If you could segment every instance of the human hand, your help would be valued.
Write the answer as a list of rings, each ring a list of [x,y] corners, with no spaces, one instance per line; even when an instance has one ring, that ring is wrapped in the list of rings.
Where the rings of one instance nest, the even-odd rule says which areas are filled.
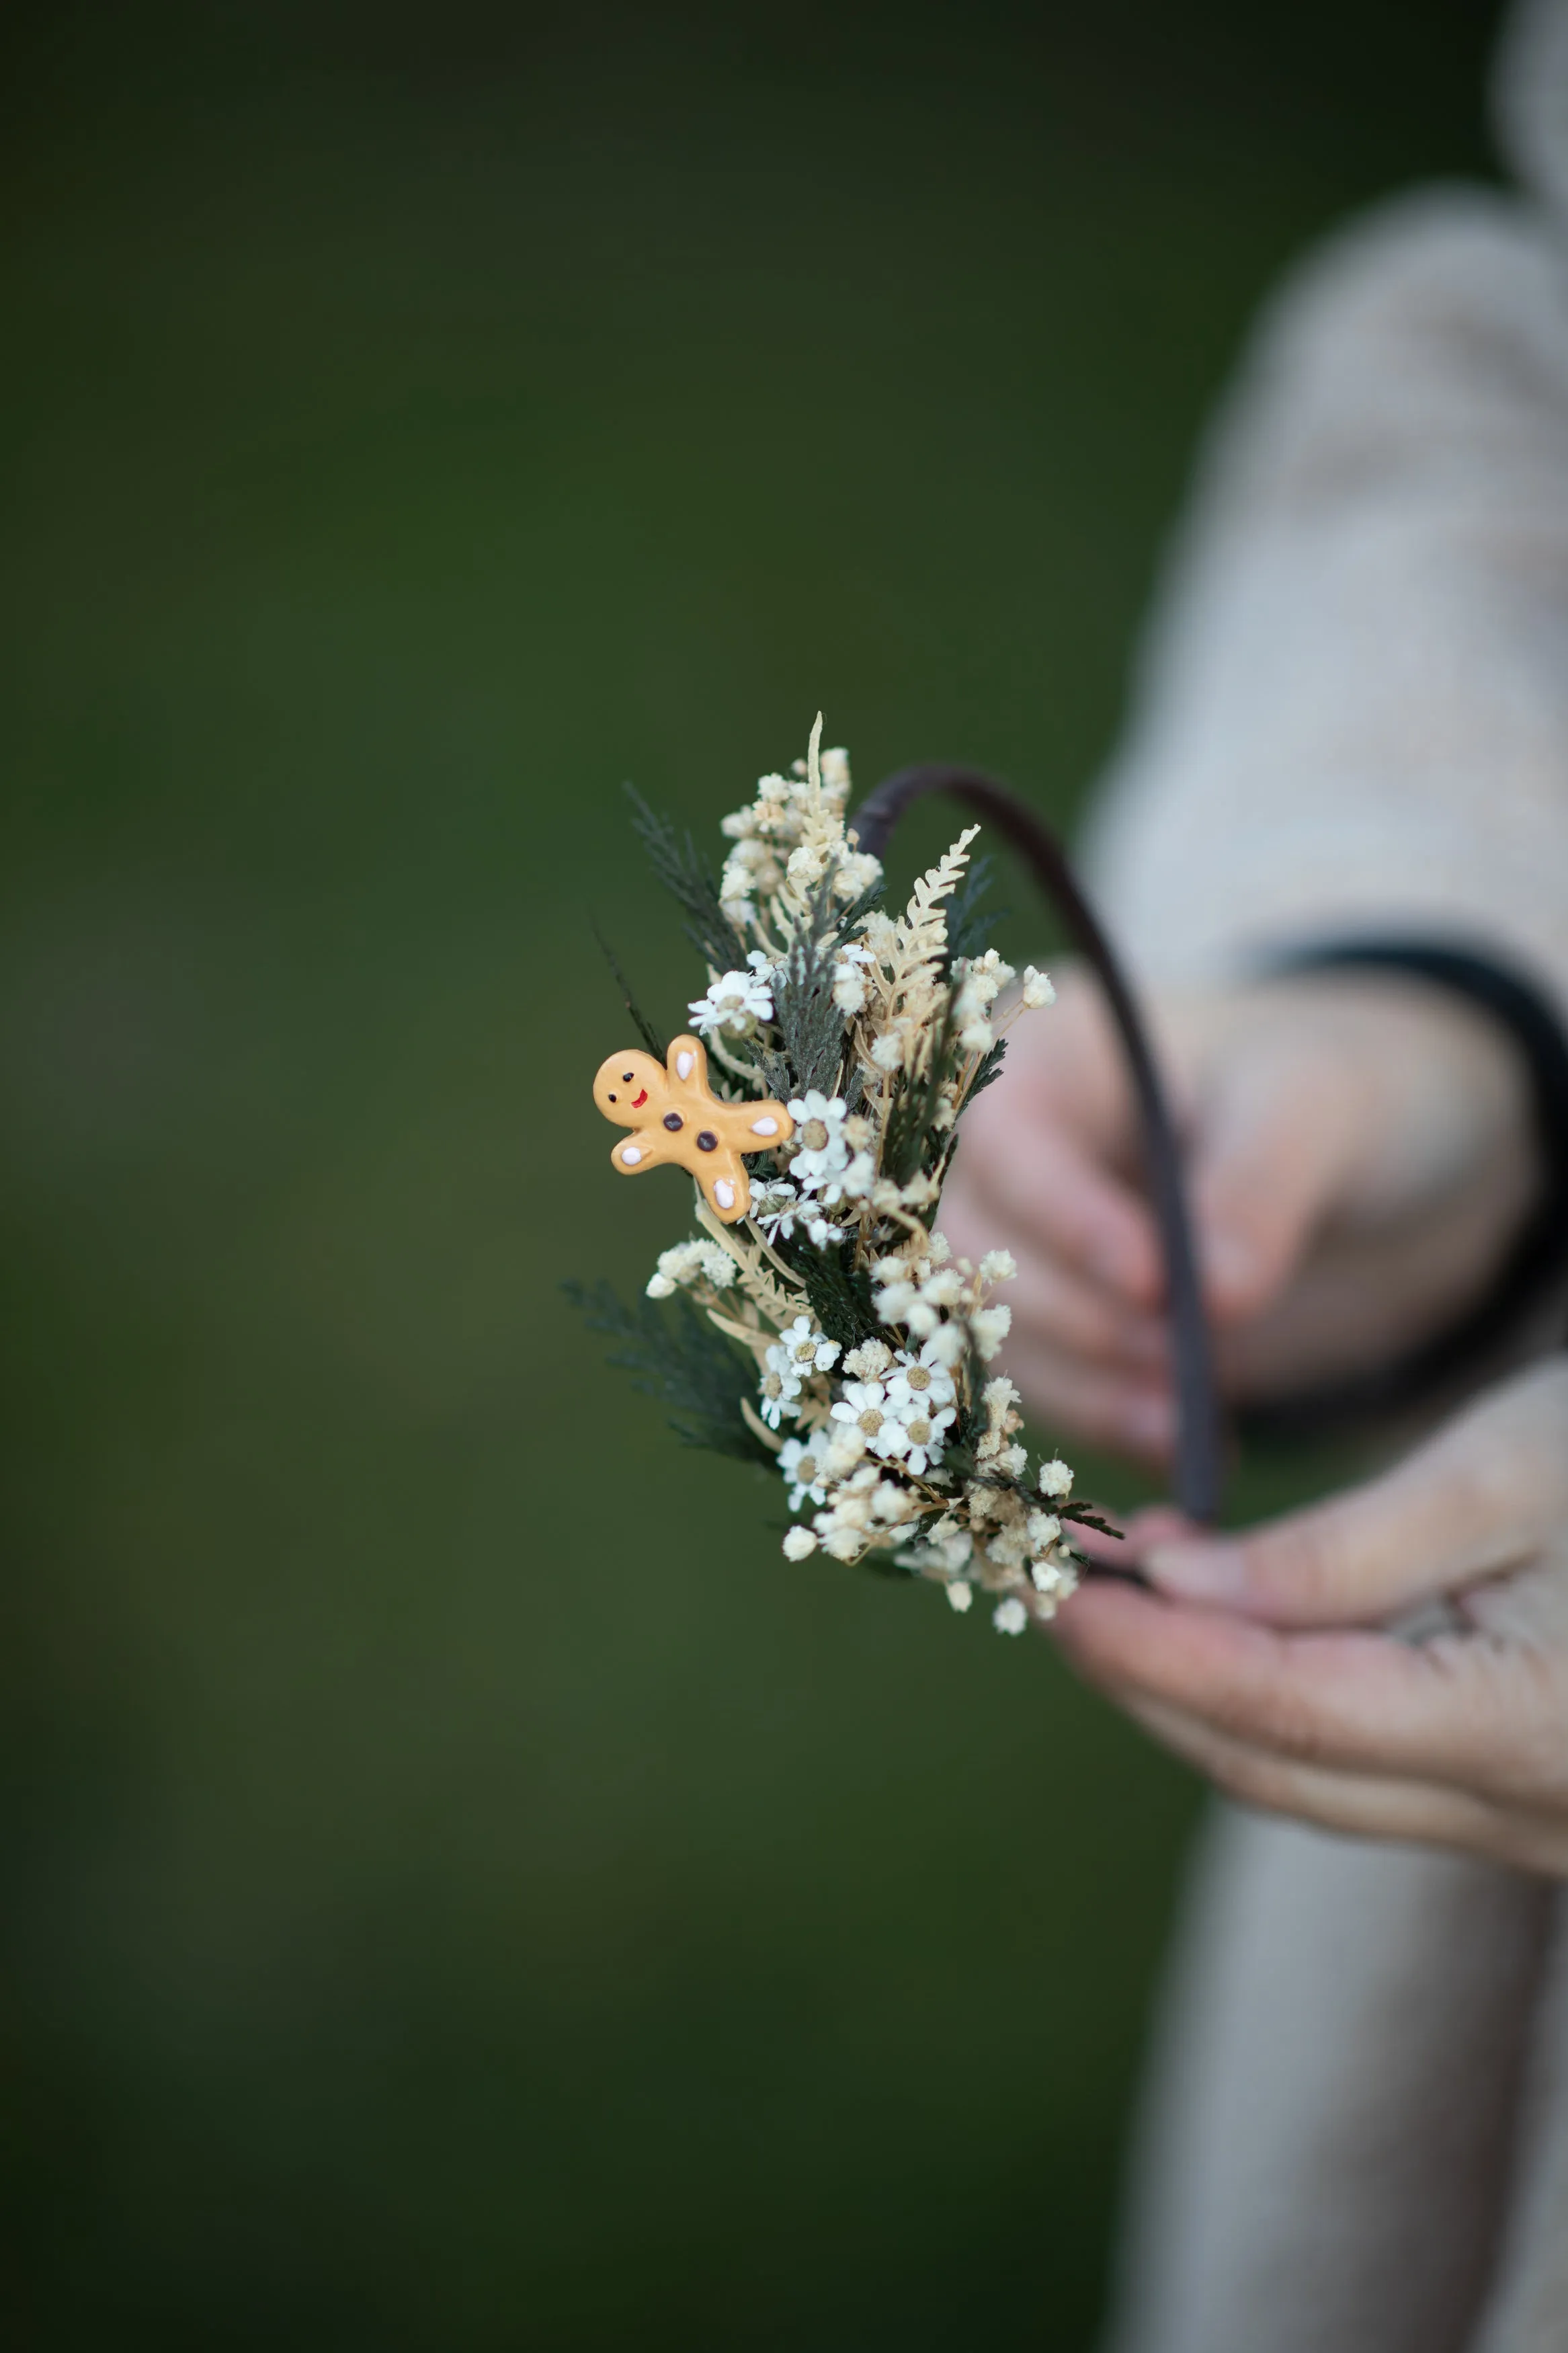
[[[1068,1658],[1155,1736],[1237,1799],[1345,1832],[1461,1848],[1527,1870],[1568,1876],[1568,1363],[1559,1359],[1500,1384],[1390,1472],[1321,1504],[1232,1537],[1197,1532],[1166,1511],[1142,1514],[1114,1548],[1081,1531],[1084,1548],[1139,1556],[1158,1591],[1091,1577],[1061,1610],[1055,1627]],[[1422,1641],[1388,1630],[1388,1622],[1433,1602],[1443,1606],[1445,1629]]]
[[[1519,1051],[1499,1025],[1429,983],[1349,969],[1297,976],[1156,1004],[1152,1026],[1188,1145],[1197,1245],[1227,1394],[1254,1401],[1392,1360],[1440,1329],[1486,1291],[1541,1182],[1526,1079]],[[1173,1427],[1158,1236],[1136,1176],[1139,1135],[1123,1053],[1094,980],[1075,970],[1061,976],[1057,1005],[1014,1030],[1002,1078],[967,1112],[941,1224],[955,1249],[975,1257],[999,1244],[1012,1250],[1020,1271],[1006,1292],[1015,1321],[1004,1361],[1036,1414],[1066,1432],[1157,1459],[1168,1452]]]

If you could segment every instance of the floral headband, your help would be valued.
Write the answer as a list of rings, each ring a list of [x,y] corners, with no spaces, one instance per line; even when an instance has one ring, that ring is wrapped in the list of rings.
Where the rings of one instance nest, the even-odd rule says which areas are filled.
[[[816,1552],[940,1584],[961,1612],[983,1591],[997,1630],[1013,1635],[1055,1613],[1085,1567],[1066,1531],[1107,1524],[1072,1496],[1073,1472],[1058,1455],[1030,1462],[1015,1384],[988,1371],[1012,1321],[994,1294],[1016,1271],[1005,1250],[956,1259],[934,1221],[965,1108],[998,1073],[1010,1023],[1052,1002],[1050,980],[1029,965],[1019,975],[985,944],[986,860],[970,860],[978,826],[967,826],[898,913],[884,908],[880,849],[903,806],[939,788],[980,806],[1030,858],[1103,977],[1133,1063],[1156,1208],[1165,1234],[1181,1409],[1176,1492],[1194,1517],[1213,1516],[1217,1478],[1217,1419],[1171,1126],[1134,1008],[1099,929],[1037,818],[1000,786],[963,771],[911,770],[887,781],[847,828],[850,770],[843,751],[819,749],[820,716],[805,761],[760,780],[754,802],[721,821],[731,845],[717,883],[690,842],[638,802],[637,827],[657,874],[679,902],[710,984],[688,1007],[691,1030],[665,1042],[621,987],[643,1045],[607,1057],[594,1082],[597,1108],[624,1131],[610,1155],[617,1175],[676,1164],[696,1180],[698,1233],[662,1252],[643,1300],[628,1311],[606,1284],[566,1286],[644,1388],[662,1396],[683,1440],[763,1465],[784,1482],[793,1520],[782,1546],[791,1561]]]

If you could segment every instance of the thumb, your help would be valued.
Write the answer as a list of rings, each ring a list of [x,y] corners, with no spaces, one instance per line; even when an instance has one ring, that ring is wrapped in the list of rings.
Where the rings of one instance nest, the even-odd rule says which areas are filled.
[[[1539,1552],[1568,1518],[1568,1366],[1555,1361],[1500,1385],[1391,1472],[1318,1505],[1232,1537],[1158,1538],[1144,1552],[1144,1566],[1158,1588],[1175,1598],[1226,1608],[1273,1623],[1293,1626],[1380,1622],[1412,1602],[1466,1587],[1510,1568]]]
[[[1272,1055],[1239,1057],[1217,1075],[1202,1105],[1196,1141],[1194,1190],[1200,1251],[1210,1297],[1217,1314],[1232,1321],[1257,1315],[1289,1287],[1321,1221],[1340,1199],[1360,1147],[1361,1117],[1331,1066]]]

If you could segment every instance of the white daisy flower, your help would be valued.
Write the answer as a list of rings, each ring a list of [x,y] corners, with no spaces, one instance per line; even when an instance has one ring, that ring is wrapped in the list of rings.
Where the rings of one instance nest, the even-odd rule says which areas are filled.
[[[774,1011],[772,987],[773,966],[761,950],[750,953],[747,971],[731,971],[712,983],[705,997],[689,1002],[688,1011],[698,1031],[704,1036],[725,1030],[738,1035],[746,1033],[755,1022],[771,1022]]]
[[[753,1185],[751,1215],[772,1241],[790,1238],[805,1214],[805,1207],[796,1187],[785,1178],[777,1178]]]
[[[785,1361],[773,1362],[779,1352],[773,1348],[759,1381],[760,1413],[768,1426],[776,1430],[784,1415],[794,1418],[798,1412],[798,1401],[803,1385],[800,1377]]]
[[[1028,1612],[1024,1603],[1015,1597],[1008,1597],[998,1603],[993,1613],[993,1624],[997,1631],[1013,1636],[1021,1635],[1025,1630],[1028,1621]]]
[[[955,1580],[945,1585],[945,1590],[949,1603],[954,1611],[962,1614],[970,1609],[973,1599],[973,1588],[967,1583],[961,1580]]]
[[[1062,1460],[1057,1458],[1040,1464],[1037,1480],[1041,1493],[1048,1497],[1064,1498],[1069,1494],[1073,1484],[1073,1472]]]
[[[917,1356],[900,1351],[892,1372],[886,1377],[889,1400],[901,1416],[917,1406],[937,1409],[953,1403],[955,1389],[952,1376],[932,1342],[928,1340]]]
[[[850,1157],[849,1146],[843,1132],[847,1107],[841,1098],[827,1099],[817,1090],[810,1090],[801,1098],[791,1101],[787,1108],[795,1123],[795,1152],[790,1165],[792,1176],[802,1188],[814,1190],[847,1167]]]
[[[846,1014],[852,1016],[863,1011],[868,1000],[868,971],[876,963],[871,952],[862,944],[853,943],[841,947],[836,959],[833,995],[835,1004]],[[843,879],[841,871],[835,886]]]
[[[823,1477],[821,1444],[811,1446],[798,1437],[785,1441],[778,1459],[781,1473],[792,1485],[788,1508],[797,1512],[806,1499],[819,1505],[826,1504],[826,1491]]]
[[[830,1339],[814,1325],[809,1316],[802,1314],[780,1335],[779,1340],[766,1354],[771,1364],[776,1356],[786,1358],[804,1379],[813,1372],[830,1370],[840,1355],[840,1344]]]
[[[885,1411],[879,1431],[869,1438],[870,1450],[884,1460],[901,1460],[909,1456],[913,1450],[907,1428],[896,1415]]]
[[[846,1382],[841,1398],[831,1407],[831,1418],[858,1430],[870,1450],[885,1457],[890,1452],[902,1451],[907,1445],[900,1424],[889,1409],[885,1388],[880,1381]]]
[[[817,1548],[818,1539],[811,1530],[802,1526],[794,1526],[786,1532],[782,1542],[782,1549],[785,1556],[794,1562],[805,1558]]]
[[[908,1441],[905,1458],[907,1468],[916,1477],[923,1476],[929,1467],[942,1458],[946,1432],[955,1419],[955,1409],[948,1405],[936,1409],[922,1402],[903,1410],[894,1409],[894,1418],[901,1427]]]
[[[825,1207],[835,1207],[843,1202],[867,1199],[876,1181],[875,1164],[869,1153],[862,1151],[855,1155],[847,1166],[826,1178],[821,1186],[820,1198]]]

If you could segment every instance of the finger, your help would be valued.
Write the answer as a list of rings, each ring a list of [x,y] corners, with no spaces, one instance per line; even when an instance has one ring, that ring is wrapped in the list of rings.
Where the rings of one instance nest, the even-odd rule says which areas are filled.
[[[1183,1512],[1170,1504],[1158,1504],[1139,1509],[1125,1523],[1127,1544],[1141,1562],[1155,1545],[1195,1539],[1205,1532]]]
[[[977,1260],[1004,1239],[1012,1238],[1019,1269],[1000,1294],[1013,1311],[1014,1328],[1028,1332],[1044,1348],[1132,1371],[1163,1368],[1170,1349],[1163,1316],[1136,1308],[1080,1276],[1048,1251],[1041,1254],[1036,1235],[1020,1236],[1002,1213],[977,1200],[966,1187],[944,1205],[941,1228],[952,1250]]]
[[[1157,1739],[1237,1801],[1354,1836],[1432,1843],[1487,1853],[1498,1854],[1511,1836],[1496,1807],[1461,1792],[1413,1780],[1341,1772],[1293,1760],[1217,1732],[1199,1718],[1164,1704],[1132,1696],[1122,1700],[1128,1713]]]
[[[1278,1624],[1373,1623],[1417,1599],[1459,1588],[1513,1567],[1540,1549],[1568,1511],[1568,1371],[1554,1363],[1502,1385],[1388,1473],[1322,1504],[1234,1537],[1159,1542],[1151,1546],[1146,1566],[1161,1588],[1187,1599],[1216,1603]]]
[[[1030,1332],[1043,1346],[1130,1371],[1162,1372],[1169,1360],[1169,1343],[1163,1318],[1142,1312],[1080,1280],[1054,1259],[1031,1256],[1020,1260],[1017,1272],[997,1295],[1012,1307],[1015,1326]]]
[[[1168,1461],[1173,1440],[1174,1410],[1169,1389],[1141,1378],[1087,1365],[1040,1345],[1026,1332],[1013,1335],[998,1363],[1017,1383],[1032,1419],[1083,1441],[1127,1453],[1160,1468]]]
[[[1201,1253],[1212,1305],[1226,1319],[1239,1320],[1258,1314],[1285,1291],[1301,1263],[1315,1232],[1343,1191],[1348,1172],[1363,1152],[1362,1123],[1346,1090],[1297,1054],[1289,1059],[1252,1055],[1225,1060],[1202,1107],[1197,1135],[1194,1189]]]
[[[1005,1230],[1025,1234],[1037,1249],[1126,1301],[1152,1308],[1163,1295],[1163,1259],[1148,1205],[1084,1140],[1042,1120],[1004,1116],[1009,1107],[1000,1104],[988,1121],[979,1119],[990,1099],[982,1096],[964,1129],[956,1164],[980,1213],[994,1218]]]
[[[1128,1586],[1093,1581],[1064,1606],[1058,1620],[1063,1649],[1087,1676],[1109,1687],[1184,1710],[1219,1732],[1293,1761],[1352,1773],[1393,1774],[1512,1796],[1543,1790],[1553,1716],[1563,1704],[1551,1665],[1538,1655],[1468,1637],[1445,1636],[1415,1647],[1384,1634],[1337,1631],[1286,1635],[1246,1620],[1159,1599]]]
[[[1175,1509],[1162,1505],[1148,1507],[1125,1519],[1103,1505],[1094,1506],[1119,1534],[1108,1535],[1094,1528],[1079,1523],[1069,1529],[1069,1540],[1075,1549],[1084,1554],[1091,1562],[1141,1574],[1143,1548],[1161,1535],[1174,1536],[1191,1533],[1193,1524]]]

